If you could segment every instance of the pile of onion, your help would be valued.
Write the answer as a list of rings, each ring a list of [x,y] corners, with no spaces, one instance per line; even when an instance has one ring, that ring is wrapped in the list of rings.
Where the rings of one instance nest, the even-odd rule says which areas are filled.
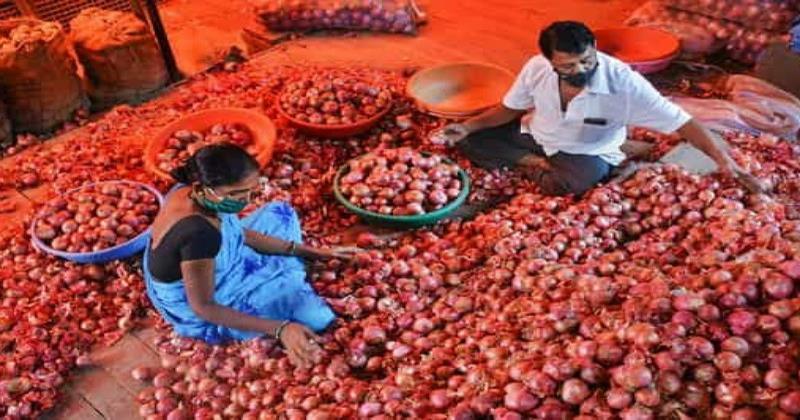
[[[299,121],[321,125],[349,125],[363,121],[380,113],[392,106],[392,92],[384,87],[372,85],[368,82],[349,72],[328,71],[287,84],[279,99],[279,105],[286,114]]]
[[[221,123],[215,125],[203,132],[184,130],[177,131],[169,138],[165,147],[156,157],[158,168],[168,173],[180,166],[199,149],[210,144],[225,143],[235,144],[247,150],[253,144],[253,136],[249,128],[240,124],[227,124]]]
[[[159,210],[157,198],[152,192],[140,185],[114,182],[107,182],[88,186],[72,192],[49,202],[41,209],[33,227],[33,233],[42,242],[56,250],[77,253],[95,252],[125,243],[140,234],[149,227]]]
[[[406,147],[394,149],[381,149],[350,162],[348,170],[339,180],[341,193],[353,204],[369,211],[390,215],[419,215],[442,208],[461,194],[463,186],[459,177],[459,167],[437,155],[426,155]]]
[[[415,13],[415,6],[407,0],[385,0],[378,2],[367,1],[346,3],[336,2],[299,2],[291,3],[266,1],[257,2],[257,12],[270,30],[275,31],[302,31],[332,29],[367,30],[371,31],[412,34],[416,32]]]

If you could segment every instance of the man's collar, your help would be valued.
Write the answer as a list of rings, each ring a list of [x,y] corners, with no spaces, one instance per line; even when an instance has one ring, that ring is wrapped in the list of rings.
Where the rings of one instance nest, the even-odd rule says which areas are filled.
[[[602,53],[598,52],[598,67],[586,88],[588,92],[596,94],[603,94],[607,95],[611,94],[606,69],[606,62],[601,56]]]

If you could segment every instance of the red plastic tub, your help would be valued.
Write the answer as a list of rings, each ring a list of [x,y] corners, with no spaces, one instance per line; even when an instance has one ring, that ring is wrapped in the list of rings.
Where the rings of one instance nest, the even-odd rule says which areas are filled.
[[[621,27],[615,28],[601,29],[594,31],[597,41],[598,49],[627,63],[640,72],[645,74],[660,71],[667,67],[680,53],[680,40],[669,32],[653,28],[639,27]]]

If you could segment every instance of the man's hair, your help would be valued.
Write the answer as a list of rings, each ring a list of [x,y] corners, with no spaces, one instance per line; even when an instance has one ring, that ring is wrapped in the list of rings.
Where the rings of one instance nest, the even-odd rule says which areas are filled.
[[[541,51],[548,59],[552,58],[554,51],[571,54],[580,54],[586,51],[587,48],[595,44],[595,36],[587,26],[581,22],[571,21],[559,21],[553,23],[541,31],[539,38],[539,46]]]

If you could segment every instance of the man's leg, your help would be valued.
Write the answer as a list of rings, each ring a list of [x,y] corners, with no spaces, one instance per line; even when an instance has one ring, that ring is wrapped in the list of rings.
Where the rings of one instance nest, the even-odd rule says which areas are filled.
[[[569,194],[580,195],[607,178],[613,167],[598,156],[578,155],[560,152],[546,160],[550,170],[544,170],[537,168],[531,170],[531,177],[540,187],[546,195],[565,195]]]
[[[520,121],[516,120],[501,126],[483,130],[473,133],[458,143],[457,147],[475,164],[487,169],[512,168],[527,154],[531,153],[535,144],[531,137],[530,146],[519,142],[520,132]]]

